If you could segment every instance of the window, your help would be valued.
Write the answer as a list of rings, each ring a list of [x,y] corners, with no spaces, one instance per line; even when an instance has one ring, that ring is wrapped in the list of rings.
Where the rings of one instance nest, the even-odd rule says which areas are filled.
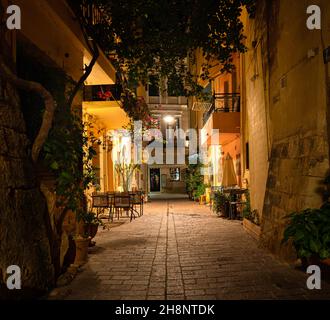
[[[180,181],[180,168],[172,168],[171,167],[170,172],[171,181]]]
[[[232,91],[233,93],[237,93],[237,73],[236,68],[233,68],[232,73]]]
[[[250,166],[249,151],[249,144],[247,141],[246,146],[246,168],[248,171]]]
[[[212,84],[210,81],[207,86],[203,89],[203,92],[207,94],[211,94],[212,92]]]
[[[225,95],[224,102],[224,108],[226,112],[228,112],[230,107],[230,101],[227,94],[229,93],[229,83],[230,82],[226,81],[224,83],[224,91]]]
[[[237,176],[241,176],[241,154],[237,154],[236,157],[236,170]]]
[[[184,86],[182,82],[180,77],[179,77],[175,74],[170,75],[167,82],[167,90],[168,96],[173,97],[185,96],[185,91]]]
[[[159,96],[159,80],[158,78],[154,76],[150,76],[149,81],[150,81],[149,86],[149,96]]]
[[[178,117],[177,116],[175,126],[175,130],[177,130],[181,128],[180,125],[180,118]]]

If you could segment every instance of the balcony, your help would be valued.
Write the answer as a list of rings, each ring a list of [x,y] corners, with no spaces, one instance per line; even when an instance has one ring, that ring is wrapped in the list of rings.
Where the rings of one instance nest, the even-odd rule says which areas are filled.
[[[119,85],[116,84],[112,85],[103,85],[85,86],[84,91],[84,101],[92,102],[109,101],[119,101],[121,97],[122,91],[122,87]]]
[[[71,7],[74,11],[79,12],[86,25],[95,25],[107,22],[108,18],[99,5],[98,5],[92,2],[94,1],[88,0],[77,1],[75,0],[68,0],[68,2]]]
[[[169,105],[176,106],[183,105],[187,105],[188,101],[186,97],[180,96],[177,97],[173,96],[148,96],[147,98],[147,102],[148,104],[157,105],[161,104],[164,105]]]
[[[210,108],[207,112],[205,112],[203,117],[204,125],[206,125],[206,124],[212,115],[212,114],[217,113],[239,113],[240,111],[240,94],[233,93],[231,94],[214,94],[213,98],[213,102]]]
[[[220,139],[225,136],[229,134],[240,134],[240,94],[215,94],[214,99],[212,105],[208,111],[204,113],[204,129],[208,134],[209,138],[213,135],[212,130],[218,130],[220,135]]]
[[[93,25],[95,25],[104,22],[105,18],[101,10],[94,4],[90,0],[86,0],[82,2],[81,8],[83,17],[85,20],[86,24]]]

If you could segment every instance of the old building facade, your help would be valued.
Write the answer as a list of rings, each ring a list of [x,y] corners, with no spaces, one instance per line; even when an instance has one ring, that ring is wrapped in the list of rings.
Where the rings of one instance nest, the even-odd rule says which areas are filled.
[[[58,206],[58,200],[55,190],[55,178],[45,165],[43,152],[36,163],[32,163],[30,149],[41,126],[44,103],[38,93],[20,87],[14,88],[9,81],[0,79],[1,128],[9,127],[1,131],[1,142],[5,141],[7,136],[13,138],[8,140],[8,150],[3,147],[4,153],[0,158],[3,187],[0,195],[2,204],[1,213],[9,213],[1,215],[1,245],[0,288],[7,268],[14,262],[20,265],[26,289],[33,288],[42,291],[53,285],[55,280],[72,262],[67,260],[76,226],[75,214]],[[80,89],[71,106],[67,102],[73,89],[82,77],[86,66],[92,61],[93,54],[87,41],[85,31],[79,23],[74,7],[70,1],[14,1],[20,9],[22,21],[21,30],[6,30],[5,24],[1,24],[2,56],[7,64],[19,79],[40,84],[53,95],[56,104],[53,128],[64,124],[60,123],[61,113],[68,115],[74,111],[81,118],[83,98]],[[93,85],[115,83],[115,70],[100,48],[98,57],[92,72],[85,84]],[[7,8],[13,1],[1,0],[1,22]],[[5,200],[11,188],[13,196],[10,202]],[[22,248],[23,254],[19,255],[13,247]],[[16,232],[8,235],[2,227]],[[25,247],[37,248],[28,253]],[[11,228],[13,222],[18,226]]]
[[[330,42],[330,5],[328,1],[314,1],[313,5],[319,5],[322,12],[322,30],[308,30],[306,23],[309,16],[306,12],[309,3],[305,1],[295,1],[295,6],[293,10],[290,1],[259,1],[255,17],[250,19],[245,13],[243,17],[245,28],[247,52],[241,58],[242,108],[241,118],[242,136],[242,175],[251,191],[251,207],[257,210],[262,218],[262,234],[261,243],[272,252],[287,259],[296,257],[289,248],[280,245],[286,223],[284,217],[289,213],[308,208],[320,207],[323,198],[317,192],[327,174],[329,166],[329,64],[324,61],[323,53]]]
[[[220,73],[220,62],[216,60],[210,61],[209,80],[200,80],[199,82],[204,88],[210,99],[205,101],[195,97],[189,100],[191,127],[197,131],[200,137],[201,149],[205,150],[207,154],[207,159],[203,162],[208,168],[205,175],[205,183],[210,187],[218,187],[222,186],[224,163],[225,158],[229,155],[233,160],[236,175],[237,185],[241,185],[241,148],[240,129],[241,125],[240,116],[241,107],[240,66],[240,55],[236,53],[233,57],[233,68],[231,72]],[[196,75],[200,75],[202,71],[201,67],[205,59],[197,49],[195,54],[197,63],[191,66]],[[209,199],[210,188],[207,188],[207,199]],[[200,154],[203,150],[199,150]]]

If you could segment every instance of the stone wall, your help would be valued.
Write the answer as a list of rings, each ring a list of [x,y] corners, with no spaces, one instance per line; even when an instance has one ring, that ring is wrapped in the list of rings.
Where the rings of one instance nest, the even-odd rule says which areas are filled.
[[[327,135],[320,135],[316,132],[304,133],[288,137],[281,142],[274,143],[271,156],[267,182],[263,214],[262,243],[273,252],[288,258],[290,257],[294,258],[290,249],[280,245],[284,228],[286,224],[284,217],[289,213],[299,211],[306,208],[310,208],[319,207],[322,202],[322,197],[317,191],[329,167],[327,154],[328,150]]]
[[[52,265],[50,240],[49,239],[50,228],[46,203],[38,185],[35,167],[32,162],[31,155],[31,143],[28,139],[26,132],[26,125],[21,110],[21,105],[16,89],[6,79],[0,79],[0,210],[0,298],[32,296],[32,295],[42,293],[54,284],[54,269]],[[12,67],[14,63],[12,45],[15,40],[10,32],[4,29],[1,23],[0,32],[2,42],[0,49],[0,55],[7,65]],[[8,292],[6,288],[7,268],[12,265],[20,266],[22,279],[22,290]]]
[[[243,74],[245,85],[244,98],[246,111],[244,120],[249,126],[243,133],[244,141],[248,140],[250,144],[250,173],[251,203],[253,209],[258,209],[262,215],[262,234],[261,243],[273,252],[286,259],[295,258],[292,249],[280,245],[286,223],[284,217],[289,213],[311,207],[318,207],[323,201],[317,191],[329,168],[328,122],[327,75],[327,66],[325,67],[322,54],[324,47],[330,44],[329,20],[323,19],[322,30],[308,30],[306,26],[307,15],[306,10],[309,3],[301,1],[272,0],[274,1],[260,1],[255,19],[246,19],[247,45],[249,49],[246,55]],[[312,3],[320,5],[323,13],[329,12],[330,5],[329,1],[316,1]]]

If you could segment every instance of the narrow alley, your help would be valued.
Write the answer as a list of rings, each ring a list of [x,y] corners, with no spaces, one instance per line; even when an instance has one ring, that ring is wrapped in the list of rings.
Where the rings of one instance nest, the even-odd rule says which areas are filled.
[[[146,205],[144,216],[134,221],[109,230],[100,231],[96,239],[96,247],[90,249],[89,260],[82,270],[69,286],[60,289],[67,294],[60,298],[79,300],[91,299],[106,300],[175,300],[179,299],[196,300],[222,299],[226,300],[247,299],[330,299],[330,285],[322,282],[322,290],[309,291],[306,286],[307,275],[276,259],[262,249],[258,248],[257,242],[244,231],[240,221],[231,221],[219,218],[207,207],[185,200],[174,200],[170,202],[163,200],[150,203]]]

